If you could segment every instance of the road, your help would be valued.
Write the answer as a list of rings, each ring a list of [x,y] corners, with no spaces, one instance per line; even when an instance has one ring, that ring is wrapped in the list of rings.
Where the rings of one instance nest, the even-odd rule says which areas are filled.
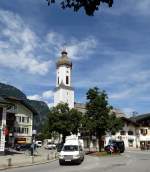
[[[31,166],[29,167],[20,168],[7,170],[3,170],[6,172],[150,172],[150,152],[133,151],[127,152],[126,152],[120,156],[104,157],[98,158],[100,157],[86,156],[84,162],[80,165],[72,165],[60,166],[57,161],[52,162],[47,164]]]

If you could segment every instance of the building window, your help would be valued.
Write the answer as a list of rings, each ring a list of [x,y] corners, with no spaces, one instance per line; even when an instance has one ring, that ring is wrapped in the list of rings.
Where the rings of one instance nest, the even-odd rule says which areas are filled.
[[[25,128],[25,134],[28,134],[29,130],[28,128]]]
[[[24,124],[25,120],[25,117],[22,117],[22,121]]]
[[[129,129],[128,134],[129,135],[133,135],[133,131],[130,131]]]
[[[30,121],[29,117],[16,116],[16,122],[21,123],[29,123]]]
[[[140,130],[142,135],[147,135],[147,129],[142,129]]]
[[[24,134],[28,134],[29,133],[29,129],[28,128],[20,127],[16,127],[15,130],[16,133]]]
[[[19,122],[21,122],[21,116],[19,116]]]
[[[133,147],[133,144],[134,140],[130,140],[129,138],[128,143],[129,147]]]
[[[120,135],[126,135],[126,132],[122,130],[121,132],[120,130]]]
[[[27,117],[27,123],[29,123],[29,117]]]
[[[58,78],[58,86],[59,84],[59,76]]]
[[[69,78],[70,77],[66,76],[66,83],[68,86],[69,82]]]

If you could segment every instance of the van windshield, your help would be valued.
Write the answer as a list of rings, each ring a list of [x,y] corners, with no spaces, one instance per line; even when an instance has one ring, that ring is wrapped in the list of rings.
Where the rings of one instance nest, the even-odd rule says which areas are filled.
[[[62,150],[65,151],[78,151],[78,146],[76,145],[65,145]]]

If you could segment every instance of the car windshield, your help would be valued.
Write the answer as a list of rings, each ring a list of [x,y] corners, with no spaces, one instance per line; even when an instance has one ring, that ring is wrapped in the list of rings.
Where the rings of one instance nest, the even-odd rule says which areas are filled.
[[[65,151],[78,151],[78,146],[76,145],[65,145],[62,150]]]

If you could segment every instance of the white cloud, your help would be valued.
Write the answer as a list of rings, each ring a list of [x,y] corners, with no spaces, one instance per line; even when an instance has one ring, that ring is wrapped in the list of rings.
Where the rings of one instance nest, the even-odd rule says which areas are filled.
[[[48,107],[50,108],[54,106],[54,103],[48,103]]]
[[[46,91],[42,92],[44,93],[32,95],[27,96],[28,99],[33,100],[38,100],[41,101],[39,100],[44,101],[48,104],[49,104],[49,101],[53,99],[53,96],[54,94],[52,90],[48,90]]]
[[[47,91],[46,91],[42,93],[42,97],[46,99],[52,98],[54,93],[52,92],[54,91],[49,90]]]
[[[63,48],[67,48],[66,49],[70,58],[76,60],[89,58],[88,57],[95,52],[95,48],[97,47],[97,40],[92,36],[90,36],[85,39],[81,39],[71,38],[67,40],[67,44],[63,35],[60,34],[55,32],[49,32],[46,37],[46,42],[41,46],[46,47],[47,47],[47,51],[51,52],[52,51],[54,52],[56,57],[60,56],[60,52],[61,52]],[[51,48],[52,47],[54,48]]]
[[[0,10],[0,25],[2,29],[0,31],[0,66],[3,66],[12,69],[22,70],[32,74],[36,74],[43,75],[47,74],[52,63],[53,59],[58,57],[66,41],[63,35],[56,32],[50,31],[47,35],[42,38],[38,37],[34,31],[29,27],[19,15],[9,11]],[[90,36],[85,39],[68,38],[66,47],[68,52],[68,56],[76,60],[88,58],[94,52],[97,45],[97,42],[95,38]],[[44,60],[43,53],[48,53],[47,57],[51,60]],[[41,54],[38,53],[40,49]]]
[[[40,95],[36,94],[35,95],[27,96],[28,99],[33,100],[41,100],[42,98]]]
[[[75,40],[75,39],[71,41],[70,45],[67,46],[67,48],[69,55],[72,59],[78,60],[81,59],[85,59],[89,57],[89,55],[94,54],[95,50],[95,49],[97,46],[97,42],[95,38],[91,36],[92,37],[89,37],[85,39],[80,41],[81,40]]]
[[[43,75],[47,73],[51,64],[51,61],[48,61],[40,60],[36,53],[36,48],[38,48],[39,44],[39,40],[35,33],[26,25],[19,15],[13,13],[8,11],[0,10],[0,24],[2,29],[0,31],[0,65],[3,66],[14,69],[23,70],[33,74],[38,74]]]

